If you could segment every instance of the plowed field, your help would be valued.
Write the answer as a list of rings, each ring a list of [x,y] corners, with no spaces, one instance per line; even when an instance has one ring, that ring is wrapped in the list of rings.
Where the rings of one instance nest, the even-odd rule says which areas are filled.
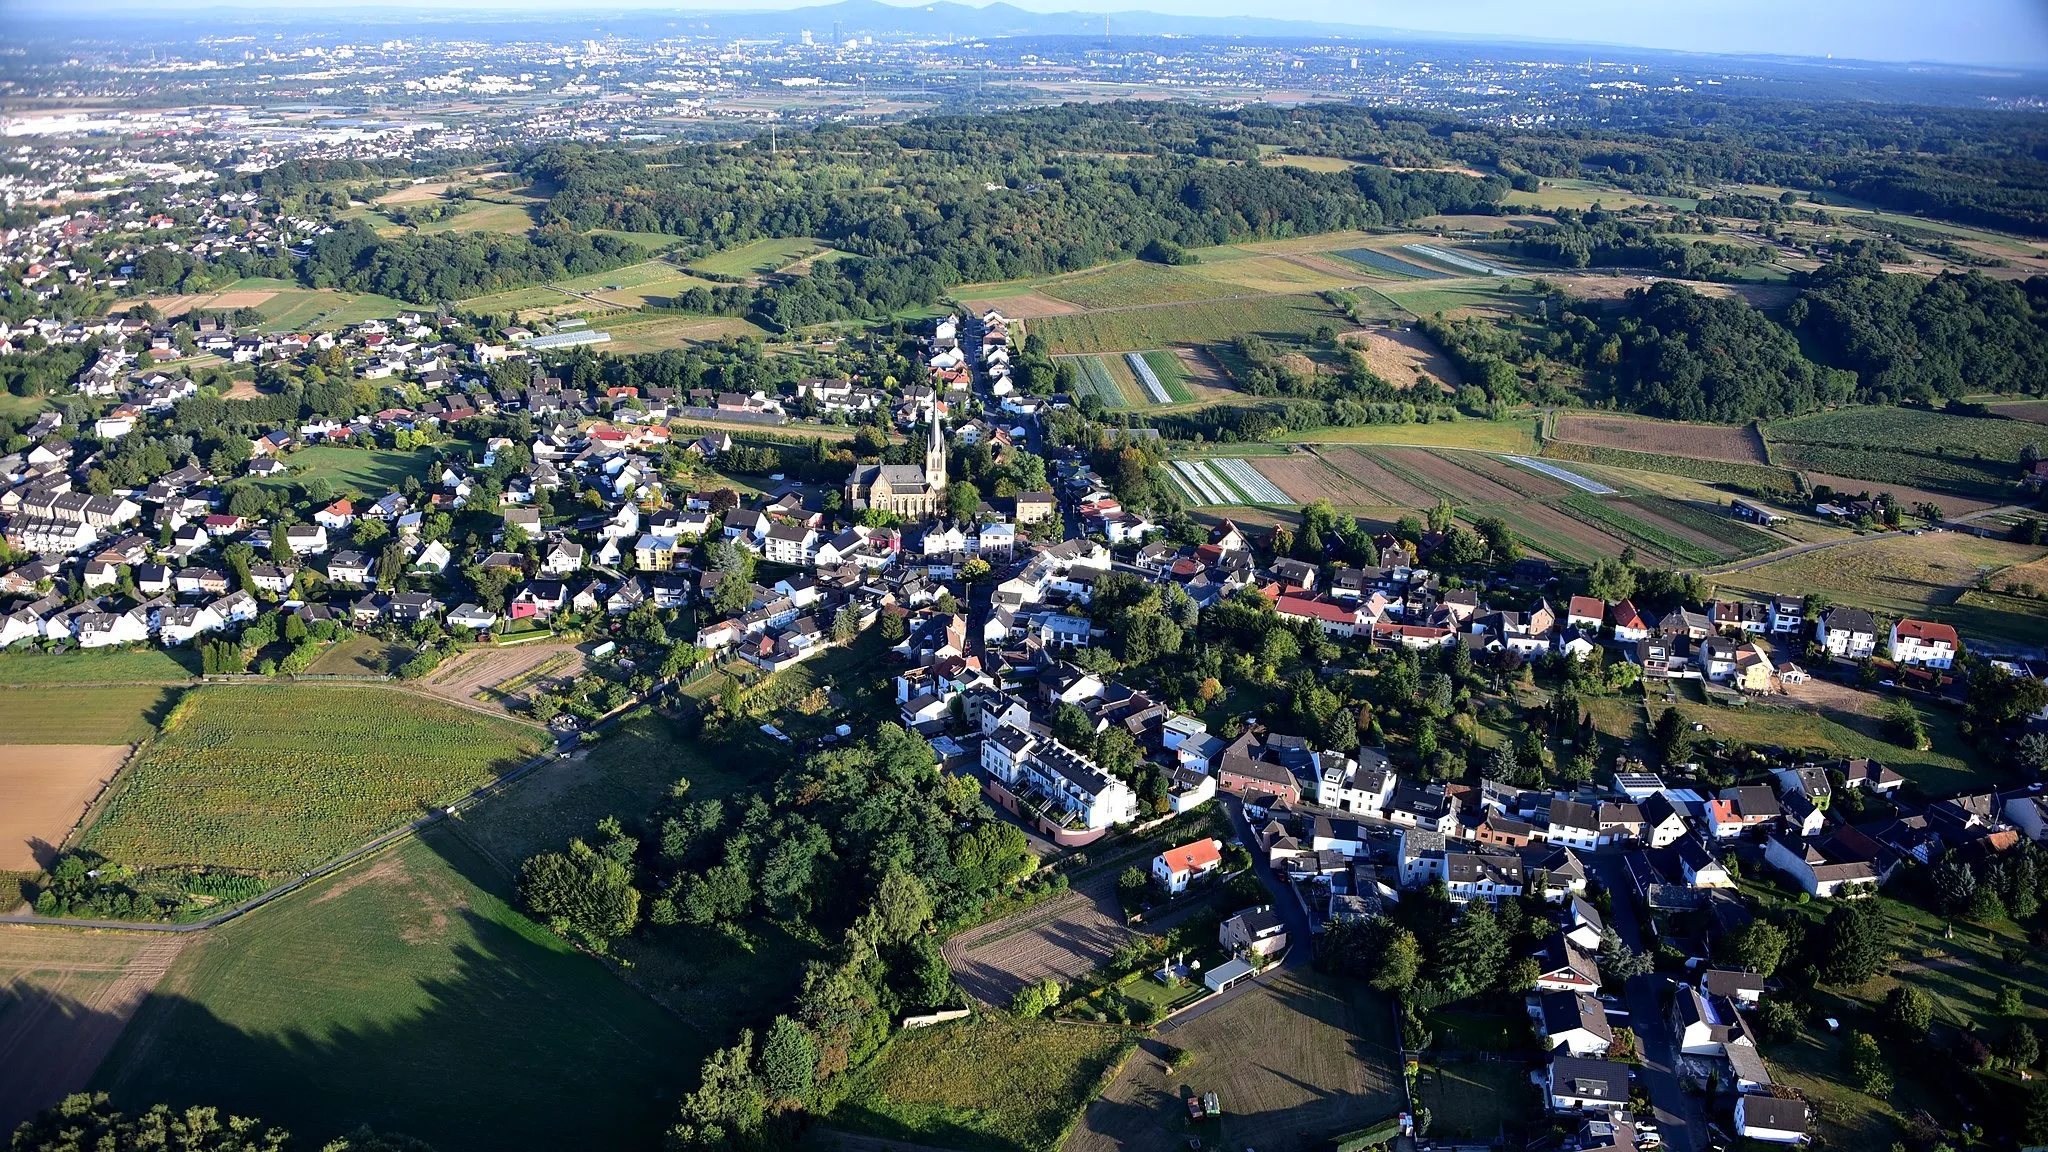
[[[1752,428],[1575,414],[1557,416],[1552,423],[1552,439],[1641,452],[1762,465],[1770,463],[1760,438]]]
[[[1343,448],[1327,448],[1322,450],[1326,460],[1357,483],[1381,495],[1386,506],[1417,508],[1431,507],[1435,502],[1435,496],[1395,473],[1377,458],[1359,449]]]
[[[1256,459],[1250,462],[1259,472],[1286,492],[1291,501],[1304,505],[1322,497],[1337,506],[1389,507],[1393,506],[1384,495],[1358,482],[1329,463],[1315,456],[1294,456]]]
[[[46,865],[94,798],[119,769],[129,750],[129,745],[0,745],[0,871],[33,872]]]
[[[1423,449],[1389,448],[1378,450],[1388,463],[1422,478],[1428,486],[1442,492],[1457,504],[1492,504],[1517,502],[1523,499],[1522,494],[1462,465],[1451,458]]]

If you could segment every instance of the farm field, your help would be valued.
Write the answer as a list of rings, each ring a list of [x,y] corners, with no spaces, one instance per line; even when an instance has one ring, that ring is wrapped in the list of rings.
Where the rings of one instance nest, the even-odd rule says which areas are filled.
[[[1098,270],[1048,281],[1039,285],[1038,292],[1086,308],[1102,308],[1209,300],[1231,295],[1230,289],[1181,268],[1139,261],[1129,261]]]
[[[1694,424],[1642,418],[1560,414],[1552,418],[1550,433],[1552,439],[1651,454],[1683,456],[1765,466],[1770,462],[1761,439],[1753,428],[1722,425]]]
[[[1329,173],[1343,172],[1357,166],[1358,162],[1339,157],[1282,154],[1265,157],[1261,160],[1262,165],[1295,167],[1310,171]]]
[[[1358,482],[1324,458],[1314,455],[1259,458],[1252,464],[1265,478],[1283,490],[1291,502],[1297,505],[1305,505],[1320,498],[1340,507],[1390,507],[1382,494]]]
[[[1135,1042],[1122,1030],[1053,1022],[1020,1020],[984,1011],[965,1020],[899,1033],[874,1061],[853,1073],[847,1098],[830,1114],[833,1124],[858,1133],[973,1152],[1056,1152],[1076,1116]]]
[[[603,350],[618,354],[644,353],[683,348],[698,344],[712,343],[732,337],[750,337],[759,339],[767,335],[766,331],[746,320],[732,317],[703,317],[677,316],[625,321],[604,326],[612,335],[612,341],[602,346]]]
[[[1885,481],[1808,471],[1806,478],[1810,486],[1826,486],[1838,497],[1851,498],[1861,493],[1888,492],[1909,510],[1918,503],[1934,503],[1947,516],[1960,516],[1992,507],[2018,497],[2017,490],[2009,495],[1972,497]]]
[[[1124,923],[1116,890],[1116,870],[1104,870],[1103,874],[1021,914],[958,934],[945,942],[944,953],[962,989],[986,1004],[1007,1006],[1023,986],[1051,977],[1066,983],[1093,972],[1109,960],[1117,948],[1137,937]]]
[[[687,263],[691,270],[726,276],[754,276],[776,271],[799,260],[814,256],[826,247],[822,242],[809,237],[764,239],[697,258]]]
[[[0,872],[35,872],[51,863],[56,851],[105,784],[117,773],[130,750],[129,745],[0,744]]]
[[[390,318],[403,311],[419,310],[418,306],[391,298],[370,294],[354,294],[332,289],[313,290],[294,288],[277,292],[257,306],[266,318],[263,329],[272,332],[302,331],[317,328],[337,328],[370,319]]]
[[[1055,352],[1067,354],[1155,349],[1172,343],[1217,343],[1249,332],[1272,336],[1303,336],[1326,324],[1345,330],[1350,324],[1317,297],[1301,295],[1242,298],[1081,313],[1041,318],[1033,325]]]
[[[32,650],[0,652],[0,685],[69,684],[134,681],[183,682],[199,672],[197,654],[184,647],[172,649],[153,647],[134,650],[68,650],[57,654]]]
[[[548,745],[546,733],[395,690],[366,687],[234,686],[192,688],[165,722],[163,732],[126,772],[82,844],[114,860],[141,868],[198,865],[266,872],[304,871],[338,852],[405,823],[525,762]]]
[[[55,932],[30,926],[0,926],[0,1130],[9,1131],[70,1093],[83,1090],[128,1021],[185,945],[183,937],[102,932]]]
[[[0,731],[11,744],[134,744],[149,737],[180,696],[181,688],[162,685],[106,685],[102,686],[32,685],[0,688]]]
[[[1074,365],[1075,373],[1072,391],[1077,401],[1093,397],[1106,408],[1118,409],[1128,407],[1129,403],[1111,372],[1111,357],[1088,355],[1062,358]]]
[[[684,1087],[679,1070],[694,1068],[712,1042],[513,909],[508,885],[448,829],[436,828],[195,939],[133,1021],[93,1084],[122,1106],[208,1104],[285,1126],[314,1148],[364,1123],[424,1139],[446,1152],[583,1147],[654,1149]],[[489,1101],[489,1107],[451,1106],[453,1101]]]
[[[1241,258],[1186,266],[1182,270],[1192,276],[1212,281],[1229,293],[1312,292],[1356,286],[1361,279],[1356,270],[1317,254],[1305,253],[1286,255],[1246,255]]]
[[[1988,405],[1993,412],[2011,419],[2039,424],[2048,422],[2048,400],[2018,400],[1993,402]]]
[[[1422,424],[1381,424],[1319,429],[1286,435],[1285,440],[1315,444],[1406,445],[1464,448],[1486,451],[1525,453],[1534,451],[1533,422],[1525,419],[1498,421],[1460,419]]]
[[[1191,1136],[1216,1149],[1255,1146],[1280,1152],[1306,1152],[1332,1136],[1392,1118],[1401,1108],[1399,1055],[1386,1002],[1361,982],[1336,980],[1304,969],[1281,972],[1232,1000],[1142,1043],[1100,1099],[1089,1105],[1067,1152],[1173,1152],[1186,1147]],[[1183,1102],[1189,1093],[1216,1092],[1225,1113],[1219,1120],[1191,1126]],[[1168,1043],[1185,1051],[1189,1057],[1169,1074],[1162,1057]],[[1247,1037],[1257,1037],[1257,1058],[1246,1058]]]
[[[512,235],[523,235],[533,230],[539,222],[538,210],[541,203],[539,199],[498,200],[479,197],[469,202],[470,206],[448,218],[419,224],[416,229],[423,234],[446,232],[494,232]]]
[[[1598,204],[1610,209],[1658,202],[1652,199],[1580,178],[1541,179],[1537,192],[1510,191],[1501,203],[1508,206],[1541,209],[1571,208],[1583,210]]]
[[[1128,362],[1132,356],[1139,356],[1167,397],[1163,402],[1151,393],[1135,363],[1130,365],[1134,376],[1138,377],[1141,388],[1152,401],[1167,403],[1186,403],[1195,399],[1189,385],[1190,368],[1177,350],[1164,349],[1125,354],[1125,358]]]
[[[1856,541],[1716,577],[1720,587],[1768,595],[1776,592],[1823,593],[1837,602],[1859,606],[1890,617],[1913,615],[1943,619],[1945,611],[1982,576],[1994,578],[2004,569],[2048,557],[2048,549],[1942,531],[1918,536],[1888,536]]]
[[[2009,492],[2018,475],[2018,461],[2024,448],[2042,443],[2041,430],[2028,421],[1966,417],[1906,408],[1851,408],[1774,422],[1763,428],[1775,464],[1842,477],[1995,498]]]
[[[1369,291],[1390,301],[1401,311],[1416,317],[1428,316],[1440,312],[1453,317],[1474,313],[1497,315],[1522,315],[1530,313],[1536,306],[1537,296],[1523,288],[1518,288],[1516,280],[1486,279],[1444,283],[1391,283],[1374,285]]]
[[[319,477],[328,480],[338,493],[375,499],[401,487],[407,478],[424,479],[434,459],[428,452],[345,447],[330,445],[313,445],[288,454],[282,458],[292,471],[290,477],[271,480],[251,480],[246,482],[262,487],[279,488],[304,485]]]
[[[537,642],[506,648],[479,646],[442,665],[431,676],[412,682],[411,687],[454,701],[510,702],[507,696],[520,696],[540,678],[575,674],[583,668],[582,654],[573,644]]]
[[[1360,247],[1332,252],[1331,255],[1344,259],[1380,276],[1408,279],[1434,280],[1452,278],[1453,273],[1401,258],[1374,248]]]
[[[1799,490],[1798,474],[1786,468],[1700,459],[1688,456],[1662,455],[1551,439],[1543,445],[1543,456],[1554,460],[1592,464],[1643,472],[1655,472],[1684,477],[1704,483],[1731,483],[1757,489],[1791,493]]]

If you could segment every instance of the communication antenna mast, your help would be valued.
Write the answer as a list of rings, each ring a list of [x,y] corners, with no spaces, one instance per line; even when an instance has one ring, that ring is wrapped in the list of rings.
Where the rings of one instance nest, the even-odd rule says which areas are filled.
[[[1104,18],[1104,25],[1105,47],[1109,47],[1111,40],[1111,33],[1110,29],[1111,15],[1105,11]]]

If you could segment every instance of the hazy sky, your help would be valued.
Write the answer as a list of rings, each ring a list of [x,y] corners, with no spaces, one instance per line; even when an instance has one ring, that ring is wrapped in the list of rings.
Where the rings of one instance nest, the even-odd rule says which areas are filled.
[[[1792,55],[2048,66],[2048,0],[1299,0],[1009,0],[1037,12],[1142,10],[1204,16],[1250,15],[1362,24],[1417,30],[1630,45],[1683,51],[1772,53]],[[364,0],[371,7],[503,9],[593,12],[624,9],[704,10],[709,9],[760,10],[811,6],[818,0],[472,0]],[[272,8],[272,0],[64,0],[57,6],[69,12],[145,9],[156,12],[227,7]],[[48,9],[53,0],[0,0],[0,20],[16,5]],[[345,7],[337,0],[304,0],[300,8]]]

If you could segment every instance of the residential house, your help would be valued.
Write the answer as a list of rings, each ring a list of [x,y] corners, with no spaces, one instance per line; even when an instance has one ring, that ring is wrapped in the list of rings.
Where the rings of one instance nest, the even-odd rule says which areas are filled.
[[[1849,897],[1873,894],[1882,879],[1875,860],[1843,844],[1839,838],[1830,837],[1819,840],[1790,839],[1774,835],[1766,839],[1765,856],[1767,862],[1792,879],[1806,892],[1816,898]]]
[[[1594,1059],[1604,1056],[1613,1044],[1614,1035],[1601,1002],[1585,992],[1556,991],[1536,994],[1531,999],[1530,1013],[1539,1037],[1549,1050],[1563,1049],[1570,1057]]]
[[[1622,1110],[1628,1105],[1630,1069],[1626,1064],[1601,1060],[1592,1060],[1569,1056],[1552,1056],[1545,1080],[1550,1109],[1561,1112]]]
[[[1894,624],[1890,632],[1888,652],[1891,658],[1898,663],[1938,669],[1949,669],[1960,650],[1960,641],[1956,630],[1951,625],[1914,619],[1901,619]]]
[[[1875,654],[1878,631],[1876,622],[1869,612],[1857,608],[1833,606],[1820,616],[1817,625],[1817,638],[1829,655],[1855,660],[1869,658]]]
[[[1223,922],[1219,929],[1219,941],[1226,951],[1237,957],[1246,958],[1256,957],[1261,961],[1269,960],[1287,947],[1288,938],[1284,923],[1272,905],[1263,905],[1243,910]]]
[[[1578,948],[1560,932],[1551,935],[1542,949],[1535,955],[1540,968],[1535,987],[1538,991],[1597,992],[1600,986],[1600,976],[1593,955]]]
[[[1795,1144],[1807,1142],[1810,1116],[1809,1106],[1804,1100],[1765,1095],[1746,1094],[1737,1097],[1733,1116],[1736,1134],[1745,1139],[1771,1143]]]

